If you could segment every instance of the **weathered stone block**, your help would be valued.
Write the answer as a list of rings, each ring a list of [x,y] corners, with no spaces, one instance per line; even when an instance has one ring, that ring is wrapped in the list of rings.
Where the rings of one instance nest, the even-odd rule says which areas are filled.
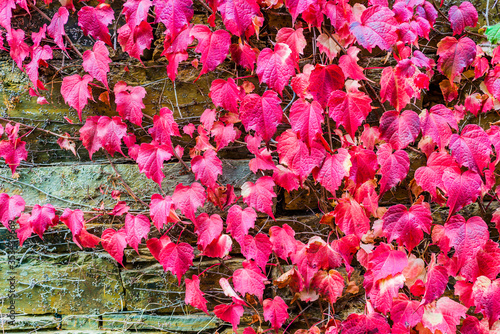
[[[16,309],[18,313],[35,314],[99,314],[103,312],[113,312],[120,311],[124,305],[123,296],[123,289],[116,262],[107,254],[92,255],[81,252],[74,255],[52,255],[45,257],[27,257],[20,266],[16,268]],[[8,281],[3,278],[0,282],[0,300],[7,300]],[[5,273],[7,269],[6,257],[2,256],[0,260],[0,272]],[[6,301],[1,312],[6,313]]]
[[[61,322],[60,329],[65,330],[72,330],[76,329],[83,330],[99,330],[99,320],[100,320],[98,316],[86,315],[67,315],[62,318]]]
[[[25,316],[17,315],[15,321],[14,325],[9,324],[10,318],[6,318],[3,314],[1,319],[0,317],[0,328],[1,328],[7,331],[31,331],[44,330],[57,329],[59,325],[59,319],[53,316]]]
[[[146,315],[133,313],[134,314],[113,314],[103,315],[103,329],[120,330],[124,331],[149,330],[163,330],[177,332],[190,332],[213,333],[220,323],[220,321],[214,316],[208,316],[204,314],[199,314],[171,316]]]

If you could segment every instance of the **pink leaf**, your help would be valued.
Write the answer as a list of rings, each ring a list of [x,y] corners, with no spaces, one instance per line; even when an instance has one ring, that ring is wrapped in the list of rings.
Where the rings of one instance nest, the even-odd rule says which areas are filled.
[[[139,255],[138,246],[143,238],[147,238],[147,236],[150,230],[150,223],[149,219],[145,216],[141,214],[135,216],[128,213],[125,218],[125,224],[124,226],[126,234],[126,238],[127,242],[131,247],[135,249]]]
[[[149,9],[152,4],[151,0],[127,0],[123,6],[123,13],[125,16],[127,23],[130,27],[135,27],[139,25],[143,21],[147,20],[148,14]]]
[[[179,285],[180,285],[181,281],[181,277],[186,273],[189,268],[193,263],[192,261],[194,258],[193,248],[189,244],[185,243],[177,243],[171,242],[166,245],[161,251],[159,255],[159,261],[162,265],[165,271],[169,270],[172,274],[177,276]]]
[[[463,129],[460,135],[454,133],[451,137],[449,147],[450,148],[452,157],[456,160],[458,164],[469,169],[474,172],[482,174],[484,168],[488,166],[492,152],[490,139],[484,130],[476,124],[468,124]]]
[[[143,113],[142,111],[145,107],[143,100],[146,95],[146,91],[143,87],[139,86],[128,86],[126,82],[120,81],[115,84],[114,89],[115,97],[115,101],[117,105],[117,111],[123,119],[128,120],[134,124],[141,126],[142,122]]]
[[[124,25],[118,29],[118,41],[121,46],[123,51],[128,53],[132,57],[137,59],[142,62],[141,57],[145,49],[150,49],[153,38],[153,30],[151,25],[147,21],[143,21],[137,26],[133,27],[128,24]]]
[[[123,153],[121,149],[121,140],[126,134],[127,130],[126,126],[122,121],[120,117],[116,117],[110,118],[106,116],[94,116],[87,118],[85,125],[80,130],[80,138],[83,144],[87,148],[91,160],[93,154],[102,147],[105,149],[112,155],[116,152]]]
[[[447,36],[438,43],[437,55],[439,56],[437,67],[440,72],[446,76],[451,81],[462,73],[464,69],[472,63],[476,56],[476,44],[469,37],[463,37],[458,40],[453,37]]]
[[[317,136],[323,133],[321,125],[324,123],[323,110],[321,106],[318,102],[314,101],[310,104],[305,99],[297,99],[292,105],[290,112],[290,122],[293,131],[299,133],[301,138],[311,147]]]
[[[389,101],[392,106],[398,111],[401,111],[409,102],[414,93],[413,89],[407,78],[401,75],[397,75],[396,71],[391,67],[385,67],[382,73],[380,81],[381,88],[380,92],[381,102]]]
[[[123,228],[117,231],[111,228],[107,228],[102,234],[101,239],[101,243],[104,249],[119,263],[123,266],[123,260],[124,250],[127,245],[126,237],[126,233]]]
[[[223,222],[221,218],[218,214],[214,214],[210,216],[206,213],[201,213],[194,222],[195,228],[195,232],[198,237],[197,243],[203,248],[205,248],[220,236],[223,230]]]
[[[259,83],[265,83],[272,89],[276,91],[281,95],[284,88],[289,82],[290,77],[295,74],[295,62],[292,56],[292,51],[288,45],[283,43],[277,43],[274,48],[274,51],[269,48],[266,48],[260,52],[257,62],[257,67],[256,72],[259,78]]]
[[[389,50],[394,45],[397,40],[396,27],[398,25],[393,13],[389,8],[381,6],[372,6],[363,11],[359,20],[352,23],[351,22],[350,29],[356,38],[358,43],[370,52],[377,46],[384,50]]]
[[[94,79],[89,75],[85,74],[82,78],[77,74],[72,75],[64,77],[63,82],[61,86],[61,93],[66,103],[77,110],[80,121],[82,120],[82,110],[87,104],[88,99],[94,100],[92,96],[91,88],[88,84]]]
[[[164,162],[169,160],[172,156],[172,148],[165,145],[160,145],[154,141],[150,144],[146,143],[141,143],[138,153],[137,161],[140,172],[145,174],[147,178],[151,179],[158,184],[161,189],[161,184],[165,176],[162,171]]]
[[[247,94],[241,103],[240,110],[240,118],[244,126],[246,131],[253,130],[267,142],[272,138],[276,131],[277,126],[281,123],[283,112],[280,105],[281,101],[276,92],[269,90],[264,93],[262,97],[256,94]]]
[[[228,111],[236,113],[238,112],[238,101],[241,101],[245,96],[245,92],[241,87],[237,86],[233,78],[228,78],[227,81],[222,79],[218,79],[214,80],[211,84],[209,98],[210,96],[213,102],[216,107],[221,107]]]
[[[321,183],[325,188],[327,190],[335,196],[337,190],[340,186],[344,177],[349,177],[349,171],[351,166],[350,157],[348,151],[342,148],[337,149],[337,154],[327,154],[326,158],[323,163],[320,169],[316,169],[313,171],[313,175],[316,181]]]
[[[192,18],[194,13],[193,2],[192,0],[152,0],[155,7],[156,21],[163,23],[167,30],[166,35],[173,39],[188,25]]]
[[[231,323],[233,328],[233,332],[237,332],[237,327],[240,323],[240,319],[244,312],[244,308],[238,304],[233,303],[229,305],[224,304],[216,305],[214,309],[214,314],[220,319]]]
[[[214,70],[216,67],[224,61],[229,51],[229,47],[231,43],[231,36],[226,30],[218,30],[212,33],[208,27],[204,25],[195,25],[191,31],[191,35],[198,40],[198,44],[196,47],[195,51],[202,54],[200,59],[203,64],[203,66],[197,79],[204,74]]]
[[[3,225],[7,229],[12,232],[9,225],[9,222],[14,220],[17,217],[24,211],[25,207],[25,202],[23,198],[18,195],[14,195],[11,197],[5,193],[0,193],[0,221]]]
[[[359,59],[357,55],[361,50],[354,46],[352,46],[347,49],[347,54],[341,56],[339,60],[339,64],[344,74],[352,79],[357,80],[365,80],[366,78],[363,72],[363,68],[357,64]]]
[[[4,140],[0,141],[0,158],[4,158],[6,163],[9,167],[14,175],[15,172],[21,161],[27,159],[28,153],[25,148],[26,142],[22,141],[18,138],[13,140]]]
[[[54,15],[50,24],[47,28],[47,32],[49,36],[53,37],[57,45],[61,50],[65,50],[65,48],[63,40],[63,36],[66,35],[64,30],[64,26],[68,20],[69,14],[68,10],[64,7],[60,7],[58,11]]]
[[[242,185],[241,189],[241,193],[243,197],[243,201],[249,206],[253,208],[258,211],[266,213],[270,216],[275,220],[273,213],[273,197],[277,197],[273,189],[275,184],[271,176],[265,176],[260,178],[254,183],[250,182],[246,182]]]
[[[225,27],[231,34],[242,37],[249,37],[253,35],[255,31],[254,25],[257,18],[262,18],[262,14],[259,6],[255,0],[222,0],[218,1],[217,8],[221,15]]]
[[[249,229],[254,228],[257,215],[254,209],[250,207],[245,208],[244,210],[238,205],[233,205],[228,211],[226,223],[227,223],[227,227],[226,231],[231,234],[233,238],[241,244],[244,238],[248,233]]]
[[[429,111],[425,110],[421,115],[421,120],[422,134],[425,136],[429,136],[438,146],[440,150],[443,150],[445,146],[447,146],[450,140],[452,133],[451,129],[454,129],[458,131],[458,125],[456,120],[452,111],[443,105],[434,105]]]
[[[7,41],[10,47],[10,55],[20,69],[23,70],[23,66],[22,63],[24,60],[30,53],[31,48],[24,42],[25,32],[21,29],[11,29],[7,34]],[[3,2],[3,4],[8,4],[8,2]]]
[[[333,269],[327,272],[325,271],[320,271],[313,277],[311,285],[332,305],[336,302],[337,298],[341,297],[342,295],[345,284],[343,276],[337,271]]]
[[[96,7],[86,6],[80,9],[78,13],[78,25],[82,28],[83,32],[86,36],[89,35],[94,38],[102,41],[111,46],[112,46],[111,40],[107,26],[114,20],[114,12],[109,4],[101,3]]]
[[[274,299],[269,298],[264,300],[263,304],[264,314],[264,320],[270,322],[272,327],[277,331],[284,323],[289,317],[288,310],[287,312],[288,306],[281,297],[275,295]]]
[[[68,208],[66,208],[60,218],[61,221],[69,228],[72,233],[73,238],[73,242],[75,242],[81,249],[81,246],[77,238],[81,233],[83,229],[85,229],[84,225],[85,225],[84,215],[82,211],[78,209],[74,210],[74,211]]]
[[[242,294],[243,296],[247,293],[257,296],[260,301],[262,301],[265,286],[266,276],[260,273],[260,269],[251,263],[249,262],[243,262],[243,268],[237,269],[233,274],[233,280],[234,286],[236,291]]]
[[[164,198],[159,194],[154,194],[151,196],[150,209],[150,215],[153,222],[157,229],[161,230],[163,226],[167,224],[171,221],[172,213],[173,211],[175,214],[174,208],[174,204],[172,199],[169,195]]]
[[[222,163],[214,150],[209,149],[201,156],[199,155],[193,158],[191,162],[191,167],[195,175],[197,181],[198,179],[202,184],[210,188],[215,188],[217,184],[217,179],[218,175],[222,175]]]
[[[243,67],[252,72],[253,72],[254,68],[254,63],[255,65],[257,59],[256,50],[252,48],[245,42],[236,44],[231,44],[230,48],[231,56],[232,60],[237,64]]]
[[[367,315],[363,314],[354,314],[349,315],[346,320],[342,322],[341,329],[342,327],[342,334],[359,334],[375,332],[386,333],[390,333],[391,331],[390,327],[385,317],[378,313],[372,313]]]
[[[332,93],[328,102],[330,116],[337,124],[337,126],[342,125],[353,139],[358,128],[366,118],[372,109],[371,104],[372,101],[369,96],[364,93],[359,91],[358,89],[360,85],[356,83],[352,83],[347,89],[347,93],[340,90],[337,90]]]
[[[299,60],[299,55],[303,55],[303,51],[307,44],[307,42],[303,34],[303,28],[293,29],[294,28],[282,27],[278,32],[276,36],[276,43],[282,43],[287,44],[292,52],[293,59]]]
[[[390,246],[386,244],[382,243],[377,247],[373,253],[368,265],[368,268],[373,275],[373,281],[375,282],[380,279],[385,278],[391,275],[394,276],[400,274],[403,270],[408,264],[408,260],[405,252],[397,250],[392,250]]]
[[[381,133],[381,138],[391,145],[392,149],[399,150],[405,148],[416,139],[420,132],[420,120],[418,115],[413,111],[407,110],[400,114],[396,111],[388,111],[383,114],[380,120],[380,124],[379,128]]]
[[[84,70],[88,72],[92,77],[98,80],[103,83],[109,91],[109,88],[107,78],[107,73],[110,71],[109,64],[111,61],[108,50],[103,41],[97,41],[94,45],[92,50],[86,50],[83,54],[83,63],[82,63]]]
[[[324,66],[326,65],[317,64],[315,68],[310,74],[308,90],[313,97],[315,101],[319,102],[323,108],[327,107],[329,99],[331,95],[334,91],[342,89],[344,86],[344,76],[342,71],[340,67],[336,65],[332,65]]]
[[[295,237],[295,232],[288,224],[284,224],[282,227],[276,226],[272,226],[269,231],[270,237],[270,241],[272,244],[272,249],[279,258],[285,260],[291,255],[289,254],[295,253],[297,247]]]
[[[410,163],[409,157],[407,151],[399,150],[393,152],[389,144],[382,144],[377,151],[378,160],[381,167],[379,172],[382,176],[380,183],[380,196],[406,178],[409,171]]]
[[[172,111],[166,107],[160,108],[160,115],[155,115],[153,118],[153,127],[148,130],[154,140],[169,147],[173,147],[172,146],[171,136],[175,136],[179,137],[181,136],[179,131],[178,124],[175,122]]]
[[[425,305],[422,321],[422,325],[426,328],[433,332],[440,331],[443,333],[456,333],[456,326],[460,324],[460,318],[465,318],[467,309],[466,307],[454,301],[447,297],[442,297],[435,304]]]
[[[462,173],[455,168],[451,167],[445,170],[442,177],[443,185],[448,197],[447,204],[449,208],[449,213],[448,218],[465,206],[470,204],[475,201],[480,194],[480,191],[482,182],[480,176],[476,173],[469,171]]]
[[[172,196],[172,199],[177,209],[180,209],[183,215],[185,215],[189,219],[194,222],[196,220],[195,215],[197,208],[203,206],[206,200],[206,195],[204,187],[199,183],[195,182],[190,186],[185,186],[181,183],[177,185]]]
[[[367,216],[365,212],[358,202],[348,195],[347,195],[340,199],[337,205],[334,210],[335,222],[343,233],[347,235],[353,234],[361,238],[370,228],[370,221]]]
[[[186,278],[185,280],[186,284],[185,303],[205,312],[208,316],[207,301],[203,296],[204,294],[200,288],[200,281],[198,275],[193,275],[191,279]]]
[[[383,217],[383,232],[390,242],[396,239],[399,245],[404,245],[410,251],[422,241],[423,237],[423,232],[430,234],[430,230],[432,219],[429,204],[424,202],[424,203],[412,205],[408,211],[404,205],[400,204],[389,207]]]
[[[444,292],[448,283],[449,276],[448,271],[444,266],[436,264],[436,258],[435,254],[432,254],[431,261],[428,266],[427,271],[425,286],[425,293],[422,299],[421,305],[425,305],[430,303],[439,298]]]
[[[478,14],[476,9],[473,4],[467,1],[460,3],[460,6],[452,6],[449,10],[449,19],[451,27],[453,31],[453,35],[461,34],[466,26],[476,27],[478,20]]]
[[[418,168],[415,173],[415,180],[417,183],[423,190],[429,192],[432,196],[434,200],[438,198],[437,192],[437,188],[444,190],[442,178],[444,172],[446,168],[453,167],[458,169],[458,166],[451,156],[445,152],[433,152],[429,157],[427,162],[427,166],[423,166]]]

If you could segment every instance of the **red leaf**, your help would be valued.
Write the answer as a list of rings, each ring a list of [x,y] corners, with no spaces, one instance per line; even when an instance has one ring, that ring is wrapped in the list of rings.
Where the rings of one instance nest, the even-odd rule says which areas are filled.
[[[146,239],[148,234],[150,230],[150,223],[149,219],[145,216],[141,214],[135,216],[128,213],[125,218],[125,224],[124,226],[126,234],[126,238],[127,242],[131,247],[135,249],[139,255],[138,246],[141,242],[142,238]]]
[[[337,298],[341,297],[345,284],[343,276],[337,271],[332,269],[327,272],[325,271],[319,271],[313,278],[311,283],[314,288],[332,305],[336,302]]]
[[[104,249],[119,263],[123,266],[123,260],[124,250],[127,245],[126,237],[126,233],[123,228],[117,231],[111,228],[107,228],[102,234],[101,239],[101,243]]]
[[[230,143],[235,141],[240,137],[241,133],[238,129],[235,128],[233,124],[224,125],[221,121],[216,121],[211,131],[212,136],[214,136],[214,139],[217,144],[216,150],[219,150],[225,147]]]
[[[286,259],[297,250],[297,243],[294,237],[296,232],[287,224],[285,224],[281,227],[277,226],[272,226],[269,230],[270,237],[270,241],[272,244],[272,249],[278,257],[284,260],[288,260]]]
[[[145,107],[143,100],[146,95],[146,91],[143,87],[139,86],[128,86],[126,82],[120,81],[115,84],[114,89],[115,97],[115,101],[117,105],[117,111],[123,119],[128,120],[134,124],[141,126],[143,114],[142,111]]]
[[[311,147],[316,138],[317,134],[322,135],[323,133],[321,124],[324,124],[323,110],[321,106],[318,102],[314,101],[310,104],[305,99],[297,99],[292,105],[289,117],[292,130],[300,134],[300,137]]]
[[[358,185],[360,185],[369,180],[374,178],[379,165],[377,159],[377,155],[371,150],[367,150],[356,146],[352,148],[349,152],[351,156],[351,161],[352,165],[350,169],[350,173],[349,178],[353,181]]]
[[[497,243],[491,240],[488,240],[484,247],[478,251],[474,258],[469,259],[465,264],[460,271],[460,275],[464,277],[467,281],[474,281],[480,276],[485,276],[491,279],[495,279],[500,272],[500,249]]]
[[[160,231],[163,227],[165,225],[172,221],[172,215],[175,214],[174,205],[172,198],[166,195],[164,199],[160,194],[154,194],[151,196],[150,209],[150,215],[153,222],[156,228]]]
[[[389,144],[384,144],[379,147],[377,153],[378,161],[381,166],[379,172],[382,176],[380,182],[380,196],[406,178],[409,171],[410,163],[409,157],[407,151],[399,150],[393,152]]]
[[[282,43],[287,44],[292,52],[292,56],[295,60],[299,60],[299,55],[303,55],[303,51],[307,44],[307,42],[303,34],[303,28],[293,29],[294,28],[282,27],[278,32],[276,36],[276,43]]]
[[[289,79],[295,74],[295,62],[292,55],[292,51],[288,45],[283,43],[277,43],[274,47],[274,51],[269,48],[266,48],[260,52],[257,61],[257,67],[256,72],[259,78],[259,83],[266,83],[270,89],[277,91],[281,95],[284,88],[289,83]]]
[[[182,214],[195,223],[195,215],[197,208],[203,206],[206,200],[206,195],[204,187],[199,183],[195,182],[190,186],[185,186],[181,183],[177,185],[172,196],[172,199],[174,203],[176,208],[181,210]]]
[[[245,182],[241,187],[241,193],[243,197],[243,201],[249,206],[253,208],[258,211],[266,213],[270,216],[275,220],[272,209],[273,203],[273,197],[277,197],[273,189],[275,184],[271,176],[265,176],[258,179],[255,183],[249,182]]]
[[[25,148],[26,142],[22,142],[20,138],[12,140],[4,140],[0,141],[0,158],[4,158],[6,163],[11,169],[13,176],[15,172],[18,165],[19,167],[20,162],[27,159],[28,153]]]
[[[23,244],[26,239],[27,239],[32,235],[33,231],[31,225],[28,221],[30,218],[30,214],[28,214],[22,213],[17,221],[20,227],[19,229],[16,229],[16,233],[20,243],[21,248]]]
[[[393,301],[393,305],[391,311],[391,319],[396,323],[402,324],[409,327],[414,327],[421,321],[424,311],[420,304],[417,300],[411,300],[404,294],[399,294],[399,297]]]
[[[470,204],[475,201],[480,194],[480,191],[482,182],[480,176],[476,173],[469,171],[467,171],[461,174],[456,168],[450,167],[445,170],[442,177],[443,185],[448,197],[447,204],[449,208],[449,213],[448,218],[465,206]]]
[[[390,242],[396,239],[399,245],[403,245],[410,251],[422,241],[423,237],[423,232],[430,234],[430,228],[432,223],[432,219],[429,204],[424,202],[424,203],[412,205],[408,211],[404,205],[400,204],[389,207],[383,217],[383,232]]]
[[[401,111],[410,101],[410,99],[413,95],[413,89],[407,78],[401,75],[397,75],[396,71],[391,67],[385,67],[382,73],[380,81],[381,88],[380,92],[381,102],[389,101],[392,106],[398,111]]]
[[[272,245],[270,240],[268,236],[262,233],[258,233],[255,237],[248,235],[245,236],[240,243],[241,245],[241,252],[247,260],[253,259],[258,266],[265,272],[269,257],[272,252]]]
[[[323,108],[327,107],[330,96],[334,91],[342,89],[344,86],[344,76],[342,71],[340,67],[336,65],[332,65],[324,66],[326,65],[317,64],[315,68],[310,74],[308,90],[313,97],[315,101],[319,102]]]
[[[64,42],[63,40],[63,36],[66,35],[64,30],[64,26],[67,22],[69,17],[69,11],[64,7],[60,7],[58,11],[54,15],[49,26],[47,28],[47,32],[49,36],[53,37],[56,44],[61,50],[65,50]]]
[[[343,179],[349,175],[349,171],[351,166],[350,157],[348,151],[342,148],[337,149],[337,154],[327,154],[326,158],[323,163],[320,169],[316,169],[313,171],[313,175],[316,181],[320,183],[327,190],[335,196],[337,190],[341,184]]]
[[[143,21],[147,20],[148,14],[149,9],[152,4],[151,0],[127,0],[123,6],[123,13],[125,16],[127,24],[131,27],[135,27],[139,25]]]
[[[476,307],[475,312],[477,313],[481,313],[488,319],[488,323],[491,328],[500,317],[500,305],[498,295],[500,292],[500,281],[498,280],[491,281],[491,280],[481,275],[476,281],[473,286],[472,291],[472,296]]]
[[[295,21],[299,15],[308,9],[310,5],[314,5],[316,1],[310,0],[290,0],[286,2],[286,5],[289,10],[289,11],[292,16],[292,22],[295,23]]]
[[[141,143],[138,153],[137,161],[140,172],[145,174],[147,178],[151,179],[158,184],[161,189],[161,184],[165,176],[162,171],[164,162],[169,160],[172,156],[172,148],[165,145],[160,145],[154,141],[150,144],[146,143]]]
[[[229,305],[224,304],[216,305],[214,309],[214,314],[220,319],[224,321],[232,323],[233,331],[237,333],[237,327],[240,323],[240,319],[244,312],[244,308],[238,304],[233,303]]]
[[[253,72],[257,57],[258,50],[252,48],[245,42],[236,44],[231,44],[230,48],[231,56],[232,60],[237,64],[243,67],[252,72]]]
[[[418,185],[425,191],[429,192],[432,196],[435,201],[438,197],[436,188],[444,189],[442,178],[444,172],[446,168],[452,167],[458,169],[458,166],[451,156],[445,152],[433,152],[429,157],[427,162],[427,166],[423,166],[418,168],[415,173],[415,179]]]
[[[296,174],[297,174],[301,183],[306,179],[313,169],[321,164],[325,157],[325,150],[322,144],[316,141],[309,148],[304,141],[300,140],[297,134],[290,129],[282,133],[277,139],[278,142],[277,149],[281,164],[287,165],[290,170]]]
[[[450,82],[453,82],[454,78],[460,75],[466,67],[472,63],[476,56],[476,44],[469,37],[463,37],[458,40],[453,37],[447,36],[438,43],[437,55],[439,56],[437,67],[440,72],[449,78]]]
[[[63,213],[60,217],[60,220],[69,228],[72,233],[73,240],[81,249],[81,246],[77,238],[85,228],[85,224],[84,215],[82,211],[78,209],[74,210],[74,211],[68,208],[66,208]]]
[[[167,70],[168,77],[174,82],[177,74],[178,64],[182,61],[188,59],[187,47],[191,44],[193,40],[193,36],[191,36],[191,26],[188,26],[178,34],[175,39],[171,40],[167,38],[165,40],[163,53],[161,55],[165,55],[168,61]]]
[[[82,78],[77,74],[72,75],[64,77],[63,82],[61,86],[61,93],[66,103],[77,110],[80,121],[82,120],[82,112],[83,108],[87,105],[87,101],[89,98],[93,101],[92,93],[91,88],[88,84],[94,79],[89,75],[85,74]]]
[[[269,298],[263,301],[263,308],[264,320],[270,322],[272,327],[274,328],[276,332],[281,328],[284,323],[289,317],[288,310],[287,312],[288,306],[281,297],[275,295],[274,299]]]
[[[132,57],[137,59],[142,62],[141,57],[145,49],[150,49],[153,38],[153,29],[151,25],[146,21],[142,21],[138,26],[132,26],[128,24],[124,25],[118,29],[118,41],[121,46],[123,51],[128,53]]]
[[[161,251],[159,255],[159,261],[162,265],[165,271],[169,271],[178,278],[178,284],[180,285],[181,281],[181,277],[186,273],[189,268],[193,263],[192,261],[194,258],[193,248],[189,244],[185,243],[177,243],[171,242],[166,245]]]
[[[208,315],[207,300],[203,297],[204,293],[200,290],[200,281],[198,275],[193,275],[191,279],[186,278],[185,281],[186,282],[185,303],[201,310]]]
[[[231,43],[231,36],[226,30],[218,30],[212,33],[208,27],[204,25],[195,25],[191,31],[191,35],[198,40],[198,44],[196,47],[195,51],[202,54],[200,59],[203,64],[203,66],[197,79],[204,74],[214,70],[216,67],[224,61],[229,51],[229,47]]]
[[[254,20],[261,18],[262,20],[262,14],[259,6],[255,0],[222,0],[218,1],[217,8],[221,14],[225,28],[232,34],[243,38],[244,34],[247,38],[251,36],[255,33]]]
[[[451,151],[451,154],[458,164],[471,170],[477,173],[483,173],[483,169],[490,163],[490,155],[492,154],[491,143],[489,138],[485,131],[480,126],[473,124],[467,124],[462,130],[460,135],[454,133],[451,137],[449,147]]]
[[[249,229],[254,228],[257,215],[254,209],[250,207],[245,208],[244,210],[238,205],[234,205],[228,210],[226,224],[227,222],[227,227],[226,231],[231,234],[231,236],[241,244],[244,238],[248,233]]]
[[[107,73],[110,71],[109,64],[111,61],[108,50],[103,41],[97,41],[94,45],[92,50],[86,50],[83,54],[83,63],[82,63],[84,70],[88,72],[92,77],[98,80],[103,83],[109,91],[109,88],[107,78]]]
[[[23,198],[18,195],[14,195],[11,197],[5,193],[0,193],[0,221],[3,225],[7,229],[12,232],[9,225],[9,222],[14,220],[17,217],[24,211],[25,207],[25,202]]]
[[[452,111],[443,105],[439,104],[440,105],[434,105],[429,111],[425,110],[421,115],[421,121],[422,133],[424,136],[428,136],[437,144],[439,149],[442,150],[448,145],[452,133],[451,129],[454,129],[458,131],[458,126],[457,121]]]
[[[338,225],[339,229],[347,235],[353,234],[361,238],[370,228],[370,221],[366,215],[365,212],[358,202],[353,199],[350,195],[344,195],[339,201],[334,210],[335,222]]]
[[[388,111],[383,114],[380,120],[380,125],[379,127],[382,139],[389,143],[394,150],[401,150],[405,148],[416,139],[420,132],[420,120],[418,115],[414,111],[406,110],[399,114],[399,112],[392,110],[394,111]]]
[[[221,218],[218,214],[214,214],[210,216],[206,213],[201,213],[194,222],[195,228],[195,232],[198,237],[197,244],[201,246],[204,250],[206,247],[220,236],[223,230],[223,222]]]
[[[364,93],[359,91],[358,89],[360,85],[354,82],[347,88],[347,93],[340,90],[335,91],[332,93],[328,102],[330,116],[337,124],[337,129],[341,124],[351,136],[353,139],[358,128],[366,118],[372,109],[371,104],[372,101],[369,96]]]
[[[243,262],[243,268],[237,269],[233,274],[233,280],[234,286],[236,291],[240,293],[244,296],[248,292],[249,294],[257,296],[260,301],[262,302],[265,285],[264,282],[268,279],[264,275],[260,273],[260,269],[253,264],[249,262]]]
[[[273,179],[277,185],[283,188],[289,192],[299,189],[300,185],[300,181],[298,175],[293,172],[289,169],[281,165],[277,165],[274,171],[273,175]]]
[[[212,189],[216,187],[217,183],[217,179],[218,175],[222,175],[222,163],[214,150],[209,149],[201,156],[197,156],[192,159],[191,163],[191,167],[195,175],[197,181],[198,179],[202,184]]]
[[[10,55],[20,69],[23,70],[23,66],[22,63],[24,60],[30,53],[31,48],[24,42],[25,32],[21,29],[12,29],[7,31],[7,40],[10,47]],[[3,4],[8,4],[8,2],[3,2]]]
[[[79,130],[82,142],[89,152],[89,155],[92,160],[92,154],[102,147],[112,155],[116,152],[123,153],[121,149],[121,139],[127,134],[127,127],[122,121],[120,117],[116,117],[110,118],[106,116],[94,116],[87,118],[85,125]]]
[[[358,43],[371,52],[373,48],[377,46],[384,50],[389,50],[396,43],[397,39],[396,28],[398,24],[394,17],[394,13],[388,8],[383,6],[372,6],[363,11],[359,20],[350,24],[351,33],[356,37]]]
[[[217,79],[212,81],[209,96],[213,102],[216,107],[221,107],[228,111],[236,113],[238,112],[238,101],[241,101],[245,96],[245,92],[241,87],[237,86],[233,78],[228,78],[227,81],[221,79]]]
[[[390,327],[385,317],[378,313],[372,313],[367,315],[363,314],[354,314],[349,315],[345,321],[343,321],[341,326],[342,330],[342,334],[351,334],[376,333],[378,332],[383,333],[390,333],[391,331]]]
[[[479,319],[473,316],[467,316],[467,318],[463,321],[462,326],[459,331],[463,334],[488,334],[490,333],[489,328],[489,326],[485,326],[484,321],[479,322]]]
[[[154,238],[148,239],[146,242],[148,248],[150,252],[156,260],[160,261],[160,257],[159,257],[161,250],[171,243],[171,241],[167,234],[164,234],[160,239]]]
[[[444,292],[448,283],[449,276],[448,271],[444,266],[436,264],[436,258],[435,254],[432,254],[432,259],[428,266],[427,271],[425,286],[425,293],[421,303],[421,305],[425,305],[430,303],[439,298]]]
[[[277,126],[281,123],[283,112],[280,105],[281,101],[276,92],[269,90],[264,93],[262,97],[256,94],[247,94],[241,103],[240,110],[240,119],[244,126],[246,131],[253,130],[267,142],[272,138],[276,131]]]
[[[16,3],[12,0],[8,0],[6,1],[2,1],[0,5],[0,26],[4,27],[7,31],[11,31],[12,10],[16,9]]]
[[[110,46],[112,46],[111,40],[107,26],[114,20],[114,12],[109,4],[102,3],[95,7],[85,6],[79,10],[78,15],[78,25],[82,28],[83,32],[86,36],[89,35],[96,39],[101,40]]]
[[[403,288],[405,282],[405,278],[403,274],[398,274],[394,276],[390,275],[384,278],[374,281],[371,274],[367,274],[364,279],[363,284],[373,306],[377,310],[385,314],[392,309],[393,299],[397,297],[400,289]]]
[[[156,21],[163,23],[167,30],[166,35],[171,39],[173,39],[188,25],[192,18],[194,13],[193,2],[192,0],[152,0],[155,7]]]
[[[449,19],[451,27],[453,31],[453,35],[461,34],[466,26],[476,27],[478,20],[478,14],[476,9],[473,4],[467,1],[460,3],[460,6],[452,6],[449,10]]]
[[[456,333],[456,326],[460,324],[460,318],[465,318],[467,309],[466,307],[454,301],[447,297],[442,297],[435,304],[425,305],[422,321],[422,325],[426,328],[433,332],[440,331],[443,333]]]
[[[454,247],[455,251],[454,257],[457,258],[457,266],[460,268],[470,259],[474,258],[479,250],[483,248],[486,243],[489,239],[488,227],[481,217],[476,216],[472,217],[466,221],[465,218],[460,215],[454,215],[448,220],[444,226],[445,228],[445,234],[450,242],[450,246]]]
[[[47,44],[43,46],[36,46],[32,48],[31,57],[31,62],[25,66],[28,76],[35,87],[36,91],[38,88],[46,90],[43,84],[39,79],[39,67],[42,63],[46,67],[46,60],[52,59],[53,55],[52,50]]]
[[[363,68],[357,64],[359,59],[357,55],[361,50],[354,46],[352,46],[347,49],[347,54],[341,56],[339,60],[339,64],[344,74],[352,79],[357,80],[365,80],[366,78],[363,72]]]
[[[369,261],[368,268],[371,274],[373,274],[373,281],[375,282],[381,279],[385,278],[389,276],[395,276],[402,273],[403,269],[408,265],[408,259],[404,251],[394,250],[388,245],[383,243],[376,248],[371,257]]]
[[[148,130],[154,140],[169,147],[173,147],[172,145],[171,136],[181,136],[179,131],[178,124],[175,122],[172,111],[166,107],[160,109],[160,115],[155,115],[153,118],[153,127]]]
[[[232,249],[232,241],[230,237],[226,234],[222,234],[215,239],[208,245],[203,249],[202,255],[214,258],[219,258],[223,259],[229,254]]]

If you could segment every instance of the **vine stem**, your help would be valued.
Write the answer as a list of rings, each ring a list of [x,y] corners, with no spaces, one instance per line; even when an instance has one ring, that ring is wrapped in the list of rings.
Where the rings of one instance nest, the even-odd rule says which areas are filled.
[[[64,33],[65,38],[70,46],[75,52],[79,57],[83,59],[83,55],[81,53],[75,46],[69,37],[65,34]],[[41,16],[50,22],[52,22],[52,19],[40,10],[36,5],[31,2],[28,2],[30,6],[31,7],[37,11]]]
[[[214,267],[217,266],[221,265],[223,263],[217,263],[213,265],[212,265],[201,272],[198,276],[202,276],[205,272]]]
[[[79,138],[75,137],[69,137],[55,133],[51,131],[40,128],[36,126],[32,126],[22,123],[11,120],[4,118],[0,117],[0,121],[9,122],[13,122],[21,125],[22,126],[35,130],[37,130],[56,136],[62,138],[75,140],[79,140]]]

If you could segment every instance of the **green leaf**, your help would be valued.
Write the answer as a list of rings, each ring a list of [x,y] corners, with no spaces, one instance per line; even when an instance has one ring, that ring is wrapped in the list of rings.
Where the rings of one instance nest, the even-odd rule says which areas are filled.
[[[494,44],[498,43],[500,40],[500,23],[496,23],[498,24],[491,26],[487,26],[487,30],[486,30],[485,34],[490,42]]]

